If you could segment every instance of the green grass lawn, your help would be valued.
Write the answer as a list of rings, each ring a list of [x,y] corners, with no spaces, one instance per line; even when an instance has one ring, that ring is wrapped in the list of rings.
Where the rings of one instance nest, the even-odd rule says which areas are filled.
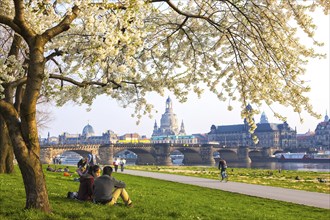
[[[142,177],[133,176],[117,173],[113,174],[116,178],[125,181],[127,185],[127,189],[134,204],[134,208],[127,208],[122,203],[117,206],[111,207],[67,199],[66,195],[68,191],[77,191],[79,183],[73,181],[73,178],[78,176],[66,177],[61,173],[46,172],[47,187],[49,192],[49,198],[53,211],[51,214],[46,214],[36,211],[24,211],[25,199],[25,195],[24,188],[19,170],[16,166],[16,172],[10,175],[6,174],[0,174],[0,219],[100,219],[146,219],[150,220],[159,219],[264,219],[272,219],[276,220],[281,219],[330,219],[330,210],[265,199],[194,186]]]
[[[330,172],[297,171],[293,170],[281,170],[281,173],[277,170],[251,169],[247,168],[228,168],[227,171],[230,181],[264,185],[280,187],[294,189],[316,192],[326,193],[330,194]],[[219,170],[215,167],[207,167],[185,166],[127,166],[128,169],[137,170],[142,170],[147,171],[169,173],[176,174],[199,177],[214,179],[219,179]],[[320,179],[324,180],[321,182],[318,180]]]

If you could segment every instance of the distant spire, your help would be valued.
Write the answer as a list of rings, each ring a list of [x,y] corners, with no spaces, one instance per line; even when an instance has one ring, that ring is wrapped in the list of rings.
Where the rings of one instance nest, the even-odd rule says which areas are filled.
[[[326,109],[326,114],[324,118],[325,123],[326,122],[329,121],[329,116],[327,115],[327,111]]]
[[[263,112],[260,119],[260,124],[270,123],[268,121],[268,119],[266,115],[265,112]]]
[[[184,123],[182,119],[182,121],[180,131],[179,133],[183,135],[183,134],[187,133],[185,132]]]
[[[248,111],[252,111],[253,110],[251,105],[249,103],[246,107],[247,112]]]
[[[172,101],[170,97],[168,96],[167,100],[166,101],[166,108],[165,112],[168,113],[169,113],[173,112],[172,105]]]

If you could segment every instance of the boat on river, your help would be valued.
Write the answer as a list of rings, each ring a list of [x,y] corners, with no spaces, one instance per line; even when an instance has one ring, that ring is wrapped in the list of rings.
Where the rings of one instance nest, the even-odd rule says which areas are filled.
[[[280,162],[291,162],[310,163],[330,163],[330,152],[318,153],[305,153],[307,152],[299,153],[293,153],[287,152],[289,153],[279,153],[275,155],[275,158],[277,158],[277,161]]]

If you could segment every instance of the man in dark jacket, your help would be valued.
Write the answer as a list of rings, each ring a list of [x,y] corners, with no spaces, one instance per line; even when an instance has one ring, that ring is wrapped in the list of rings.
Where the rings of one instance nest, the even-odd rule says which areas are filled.
[[[132,201],[131,201],[127,192],[125,189],[126,185],[123,181],[116,180],[115,178],[111,176],[112,174],[112,167],[106,165],[103,169],[103,175],[94,180],[94,202],[97,203],[103,204],[114,205],[117,201],[118,197],[121,196],[126,206],[132,207]]]

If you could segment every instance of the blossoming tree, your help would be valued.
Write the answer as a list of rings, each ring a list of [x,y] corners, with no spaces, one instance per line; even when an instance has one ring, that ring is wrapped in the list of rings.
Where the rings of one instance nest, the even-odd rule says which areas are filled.
[[[318,7],[322,7],[325,13],[329,13],[329,6],[326,0],[316,0],[312,2],[264,0],[122,0],[84,0],[80,1],[58,0],[1,0],[0,5],[0,28],[8,34],[0,34],[0,39],[3,45],[0,51],[0,120],[4,121],[23,177],[26,193],[26,208],[36,208],[48,212],[50,209],[44,176],[39,158],[40,152],[36,119],[36,110],[37,100],[41,95],[62,105],[68,101],[91,104],[97,95],[105,94],[124,103],[124,107],[130,104],[135,104],[135,116],[139,118],[150,111],[152,107],[144,98],[147,93],[152,91],[162,94],[165,89],[172,91],[181,101],[185,101],[189,90],[201,95],[206,87],[218,96],[220,100],[240,101],[242,105],[242,117],[247,119],[253,132],[255,125],[252,119],[254,112],[246,110],[247,104],[258,106],[264,102],[271,106],[274,102],[291,106],[298,114],[304,109],[312,115],[316,116],[305,94],[310,90],[301,77],[305,73],[304,66],[309,58],[323,57],[319,54],[302,44],[296,34],[297,29],[301,29],[318,46],[322,45],[313,38],[314,25],[308,13]]]

